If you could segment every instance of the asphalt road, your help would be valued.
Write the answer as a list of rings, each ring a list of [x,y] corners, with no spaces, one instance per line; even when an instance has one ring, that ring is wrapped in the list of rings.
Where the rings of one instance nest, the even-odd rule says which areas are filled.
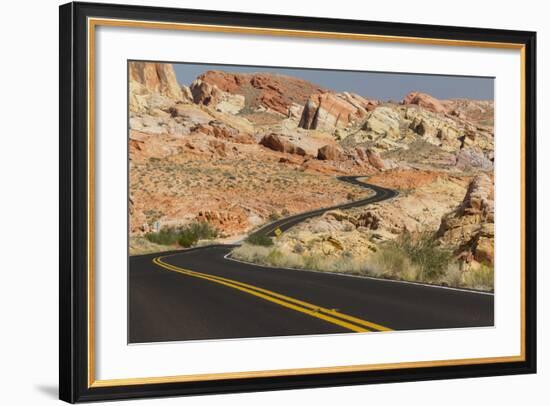
[[[184,251],[129,257],[129,318],[128,339],[130,343],[317,334],[493,326],[493,295],[483,293],[406,283],[307,271],[263,267],[236,261],[226,257],[234,246],[218,245]],[[303,220],[334,208],[350,208],[388,199],[397,195],[395,191],[360,182],[356,177],[344,177],[340,180],[372,188],[375,194],[369,198],[281,219],[258,230],[254,234],[271,235],[277,227],[283,231]]]

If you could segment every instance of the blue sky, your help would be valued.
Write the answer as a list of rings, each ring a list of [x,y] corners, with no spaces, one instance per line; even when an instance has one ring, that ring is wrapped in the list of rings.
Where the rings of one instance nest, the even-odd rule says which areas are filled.
[[[492,100],[494,96],[494,78],[478,77],[393,73],[360,71],[348,71],[263,67],[256,67],[233,65],[192,64],[182,63],[175,63],[173,64],[179,84],[189,85],[198,76],[208,70],[219,70],[242,73],[265,72],[275,73],[297,77],[315,83],[322,87],[338,91],[348,91],[356,93],[368,98],[383,100],[400,100],[411,91],[422,91],[440,99],[462,98]]]

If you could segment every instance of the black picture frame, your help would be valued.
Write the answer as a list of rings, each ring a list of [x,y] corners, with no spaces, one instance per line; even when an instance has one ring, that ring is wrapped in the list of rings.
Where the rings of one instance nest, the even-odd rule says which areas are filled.
[[[59,298],[60,334],[59,351],[60,355],[59,398],[68,402],[73,402],[217,393],[226,393],[396,382],[536,373],[536,36],[536,32],[349,20],[182,9],[104,4],[78,3],[60,5],[60,31],[59,35],[60,63],[60,162],[60,207]],[[88,59],[87,52],[87,21],[89,17],[265,28],[406,37],[460,41],[482,41],[488,43],[510,43],[522,46],[524,54],[524,143],[525,151],[524,182],[524,218],[525,238],[524,265],[524,359],[519,361],[460,365],[405,368],[356,372],[320,373],[296,375],[183,382],[156,383],[95,387],[89,383],[88,322],[89,289],[87,276],[88,256],[88,223],[87,212],[89,201],[87,189],[87,127],[88,123],[87,92]]]

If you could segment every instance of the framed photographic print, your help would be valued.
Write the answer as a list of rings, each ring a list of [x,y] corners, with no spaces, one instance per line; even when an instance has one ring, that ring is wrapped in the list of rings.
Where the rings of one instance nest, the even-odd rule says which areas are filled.
[[[535,33],[531,32],[82,3],[70,3],[60,7],[60,398],[68,402],[298,388],[528,373],[536,372],[536,296]]]

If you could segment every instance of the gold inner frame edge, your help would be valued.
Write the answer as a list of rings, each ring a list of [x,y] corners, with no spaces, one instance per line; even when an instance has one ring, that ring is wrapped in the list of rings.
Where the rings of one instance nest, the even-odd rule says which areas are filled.
[[[526,69],[525,44],[512,43],[428,38],[300,30],[201,24],[176,23],[100,18],[87,18],[87,36],[88,124],[88,268],[87,273],[88,313],[88,384],[89,388],[217,380],[289,376],[398,369],[399,368],[419,368],[514,362],[520,362],[526,360],[525,335],[525,154],[525,139],[526,135],[525,118],[526,100],[525,93]],[[124,27],[205,32],[232,33],[237,34],[349,40],[443,46],[454,46],[520,50],[520,72],[521,99],[520,103],[521,171],[521,255],[520,284],[520,336],[521,346],[520,355],[495,357],[374,364],[255,371],[227,372],[154,377],[95,380],[95,341],[94,328],[95,324],[94,309],[95,290],[94,267],[94,229],[95,153],[94,149],[95,121],[95,28],[98,26]]]

